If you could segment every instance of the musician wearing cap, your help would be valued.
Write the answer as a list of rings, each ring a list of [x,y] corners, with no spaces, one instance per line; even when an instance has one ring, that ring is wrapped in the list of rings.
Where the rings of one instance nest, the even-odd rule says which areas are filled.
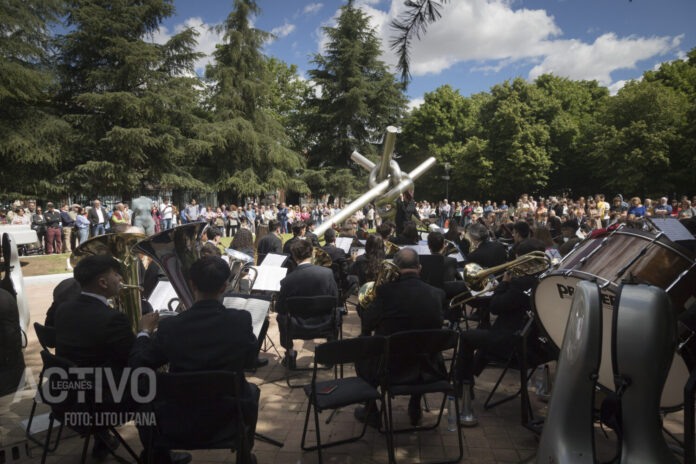
[[[157,314],[150,318],[143,316],[141,323],[142,328],[130,352],[130,365],[136,367],[147,367],[156,369],[168,363],[170,372],[188,372],[221,370],[238,371],[254,367],[258,351],[258,343],[252,329],[251,316],[249,312],[224,307],[220,301],[226,289],[230,273],[229,266],[220,257],[206,256],[196,261],[191,267],[191,286],[195,301],[189,309],[176,316],[160,320]],[[243,411],[246,423],[250,425],[249,441],[253,443],[260,391],[257,386],[244,381],[243,390]],[[162,455],[164,450],[155,450],[156,455]]]
[[[376,288],[373,302],[363,311],[362,320],[363,327],[379,335],[388,335],[405,330],[438,329],[442,327],[446,301],[445,292],[424,282],[419,276],[421,268],[418,255],[414,250],[406,248],[395,254],[393,262],[399,271],[398,280],[387,282]],[[441,376],[446,369],[440,356],[424,360],[415,366],[409,358],[402,363],[405,369],[391,372],[394,377],[411,377],[416,370],[418,375],[427,376],[430,372]],[[377,368],[373,361],[356,364],[357,374],[373,385],[377,385]],[[356,418],[373,426],[378,424],[377,409],[372,407],[361,408],[355,410]],[[418,424],[422,416],[420,405],[421,395],[415,395],[410,398],[408,412],[412,425]],[[366,414],[367,410],[374,412],[369,418]]]
[[[76,283],[70,291],[80,295],[66,301],[55,308],[52,316],[56,331],[56,355],[69,360],[81,367],[93,367],[110,368],[114,376],[115,384],[119,386],[122,372],[128,361],[128,357],[135,340],[135,336],[126,315],[109,306],[108,300],[118,296],[122,280],[118,261],[110,256],[101,255],[83,257],[74,268],[74,276]],[[108,454],[109,448],[115,449],[120,443],[104,429],[98,431],[92,453],[95,458],[102,459]],[[128,398],[124,398],[119,404],[106,400],[100,409],[104,411],[129,411],[135,407]],[[144,325],[156,318],[152,313],[142,317]],[[184,455],[178,454],[174,456],[176,462],[187,462]],[[105,398],[111,398],[106,386],[103,385]]]
[[[290,368],[294,367],[297,353],[293,348],[293,343],[290,332],[293,326],[303,327],[308,322],[292,316],[288,313],[287,300],[292,297],[305,297],[329,295],[338,298],[338,292],[333,273],[330,268],[311,264],[311,260],[313,249],[312,244],[307,240],[297,240],[290,247],[290,251],[294,260],[297,264],[297,268],[286,276],[281,282],[276,307],[281,344],[286,350],[286,356],[284,361]],[[331,316],[327,314],[326,321],[311,321],[311,326],[318,326],[329,320]]]
[[[494,354],[506,359],[514,346],[514,336],[515,332],[522,329],[525,323],[526,312],[530,309],[530,297],[527,292],[536,286],[537,275],[526,275],[513,279],[510,272],[506,272],[499,285],[495,288],[494,293],[489,305],[489,312],[497,317],[490,329],[473,329],[461,332],[458,357],[455,364],[455,377],[459,394],[469,395],[474,386],[474,376],[480,375],[487,363],[487,355]],[[545,245],[539,241],[534,239],[528,239],[521,241],[516,249],[518,257],[534,251],[545,251]],[[462,425],[472,426],[477,424],[477,420],[473,413],[469,415],[462,414]],[[467,404],[467,397],[462,404]]]

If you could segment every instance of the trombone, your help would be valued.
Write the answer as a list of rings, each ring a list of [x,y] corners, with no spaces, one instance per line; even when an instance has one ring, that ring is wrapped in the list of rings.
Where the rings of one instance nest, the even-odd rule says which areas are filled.
[[[450,310],[466,304],[477,297],[494,289],[497,284],[497,278],[507,271],[512,273],[513,277],[519,277],[536,274],[546,271],[552,264],[551,260],[545,252],[541,251],[533,251],[501,265],[485,269],[475,263],[469,263],[464,266],[464,279],[469,289],[454,296],[450,301],[449,308]]]

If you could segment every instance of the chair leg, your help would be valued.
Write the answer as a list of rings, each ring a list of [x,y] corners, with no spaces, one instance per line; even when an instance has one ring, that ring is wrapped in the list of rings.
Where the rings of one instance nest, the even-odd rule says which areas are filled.
[[[51,434],[54,422],[54,417],[52,413],[51,413],[49,417],[49,425],[48,427],[46,439],[44,443],[43,453],[42,455],[41,464],[45,464],[46,459],[49,449],[49,444],[51,436]]]
[[[26,431],[26,438],[31,441],[43,447],[43,443],[41,442],[31,434],[31,428],[37,405],[36,399],[34,399],[33,402],[28,421]]]
[[[389,458],[391,463],[396,464],[395,451],[395,447],[396,447],[394,439],[393,420],[391,397],[388,393],[387,396],[387,408],[388,420],[387,418],[388,425],[387,430],[389,435],[388,439],[390,443]]]
[[[137,462],[139,461],[139,457],[123,438],[114,427],[109,427],[109,429],[116,437],[126,450],[136,461]],[[110,450],[111,454],[115,456],[116,456],[115,452],[112,450]]]
[[[64,423],[60,422],[57,435],[54,444],[55,445],[48,450],[51,452],[55,452],[57,449],[62,435],[62,431],[64,427]]]
[[[317,444],[318,460],[319,464],[323,464],[322,453],[322,448],[320,434],[320,430],[318,409],[315,406],[314,411],[314,415],[316,431],[316,440]]]
[[[302,437],[301,442],[301,449],[305,450],[305,451],[309,450],[305,445],[306,436],[308,427],[308,423],[312,406],[312,402],[311,399],[309,399],[305,418]]]
[[[85,439],[83,446],[82,454],[81,459],[81,464],[85,464],[86,460],[88,447],[90,440],[90,438],[94,431],[94,426],[91,426],[89,430]],[[94,419],[93,415],[91,419]]]

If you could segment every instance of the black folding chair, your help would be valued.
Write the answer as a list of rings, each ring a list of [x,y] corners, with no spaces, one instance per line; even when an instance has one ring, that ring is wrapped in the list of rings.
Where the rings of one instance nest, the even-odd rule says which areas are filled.
[[[289,297],[286,304],[288,317],[286,330],[290,340],[307,340],[324,339],[330,341],[339,339],[341,334],[341,319],[340,312],[336,306],[337,301],[335,297],[326,295],[327,296],[297,297]],[[291,367],[288,362],[286,369],[286,383],[291,388],[300,388],[305,385],[293,385],[290,381],[290,371],[308,371],[314,368],[310,366],[304,367]],[[335,366],[335,374],[337,377],[337,366]]]
[[[45,463],[49,450],[49,445],[54,423],[57,419],[61,424],[59,436],[67,414],[76,414],[88,418],[86,422],[88,426],[67,425],[85,438],[80,463],[85,464],[87,452],[91,436],[96,436],[98,422],[95,401],[94,379],[86,379],[70,370],[78,366],[68,360],[57,356],[44,349],[41,353],[44,370],[43,376],[47,376],[45,385],[39,389],[42,401],[50,406],[49,424],[43,448],[41,464]],[[135,462],[139,462],[139,458],[116,430],[114,426],[108,425],[101,427],[111,432],[127,450]],[[109,452],[120,462],[126,461],[116,454],[114,450],[109,447]],[[55,447],[59,446],[57,441]]]
[[[506,358],[500,359],[503,363],[503,369],[494,386],[484,403],[484,409],[489,410],[499,405],[513,400],[519,396],[521,397],[521,424],[535,432],[541,432],[533,425],[535,418],[532,410],[527,386],[530,379],[537,367],[557,359],[559,354],[556,349],[551,347],[548,341],[538,338],[533,316],[529,313],[525,326],[514,334],[514,343],[512,351]],[[493,401],[493,397],[506,374],[509,369],[519,369],[520,388],[514,393]],[[486,358],[497,360],[495,355],[486,354]]]
[[[56,336],[54,327],[44,326],[35,321],[34,327],[38,340],[43,349],[49,351],[56,346]],[[45,369],[45,366],[43,366],[39,376],[39,380],[38,389],[34,398],[26,429],[26,437],[36,444],[43,447],[44,443],[31,434],[31,429],[37,405],[37,399],[41,394],[40,389],[44,387],[42,380]],[[61,423],[54,445],[49,448],[49,452],[53,452],[57,449],[63,429],[63,424]]]
[[[167,450],[174,449],[190,450],[207,449],[228,449],[236,453],[236,464],[254,463],[255,459],[251,453],[253,430],[250,415],[258,412],[258,398],[243,398],[244,377],[242,372],[219,371],[202,371],[187,373],[163,373],[157,375],[157,394],[152,404],[156,426],[152,428],[149,434],[147,453],[148,462],[153,462],[155,449]],[[256,407],[256,411],[249,410]]]
[[[432,462],[429,464],[441,464],[459,462],[463,456],[463,446],[458,397],[455,392],[453,374],[454,358],[451,362],[449,370],[441,375],[430,372],[426,379],[421,371],[415,378],[405,381],[399,381],[398,377],[403,375],[402,369],[407,366],[416,366],[436,360],[441,359],[441,353],[451,349],[456,353],[459,335],[456,331],[445,329],[431,329],[400,332],[391,335],[387,339],[382,389],[387,401],[387,427],[390,461],[396,463],[395,453],[394,434],[399,433],[416,431],[431,430],[439,426],[448,396],[453,396],[454,400],[459,448],[459,453],[458,457],[446,460]],[[395,430],[392,415],[392,397],[427,393],[443,393],[443,398],[436,423],[429,426],[421,426]]]
[[[386,338],[379,336],[374,336],[328,342],[316,347],[313,374],[311,384],[304,386],[304,391],[309,400],[304,425],[301,446],[304,451],[318,450],[319,463],[323,462],[322,457],[322,448],[353,442],[361,439],[366,431],[368,421],[365,422],[360,435],[349,438],[322,444],[320,436],[319,413],[325,410],[335,410],[349,405],[367,402],[371,406],[377,400],[383,401],[383,397],[378,390],[360,377],[353,377],[317,382],[317,364],[334,364],[353,363],[366,360],[373,359],[376,365],[381,364]],[[305,441],[311,409],[314,408],[314,417],[316,429],[316,446],[305,446]],[[385,413],[383,406],[380,410]]]

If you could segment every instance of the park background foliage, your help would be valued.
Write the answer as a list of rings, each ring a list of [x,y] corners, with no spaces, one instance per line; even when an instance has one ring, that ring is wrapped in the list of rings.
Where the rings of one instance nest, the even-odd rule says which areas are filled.
[[[296,66],[263,54],[263,47],[270,34],[252,27],[250,16],[262,14],[255,0],[235,0],[228,18],[219,26],[223,36],[203,77],[194,72],[196,31],[186,28],[160,46],[150,39],[163,20],[174,13],[173,0],[5,0],[0,7],[0,198],[65,198],[68,194],[133,196],[159,190],[216,192],[223,202],[280,189],[292,194],[352,196],[365,186],[366,174],[348,158],[353,149],[375,159],[387,124],[403,127],[396,146],[401,167],[409,170],[431,155],[440,163],[418,182],[418,198],[437,200],[445,195],[444,163],[453,166],[449,190],[451,198],[514,198],[521,193],[583,195],[597,192],[648,195],[691,193],[696,182],[696,47],[683,59],[666,63],[624,86],[614,97],[595,81],[577,81],[544,74],[532,82],[518,78],[495,85],[489,91],[463,97],[452,83],[426,94],[422,106],[407,113],[405,87],[380,59],[380,43],[365,14],[350,2],[342,7],[335,27],[324,28],[329,41],[323,53],[314,55],[308,81],[299,77]]]

